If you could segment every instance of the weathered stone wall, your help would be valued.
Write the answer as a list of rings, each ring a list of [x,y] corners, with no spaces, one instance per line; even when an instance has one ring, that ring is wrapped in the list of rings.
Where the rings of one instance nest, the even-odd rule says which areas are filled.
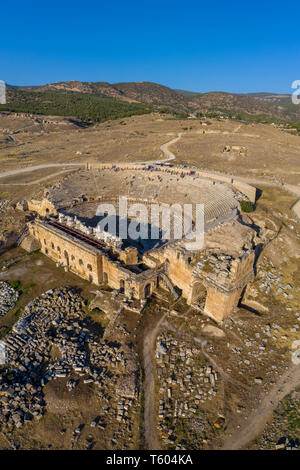
[[[40,216],[44,217],[50,215],[57,215],[57,210],[53,202],[52,202],[47,199],[43,199],[42,201],[36,200],[31,200],[27,201],[28,209],[29,211],[33,211],[38,213]]]
[[[30,235],[27,235],[22,241],[20,245],[21,247],[29,253],[31,253],[41,248],[40,244],[37,239]]]
[[[193,268],[189,264],[186,258],[184,258],[181,251],[169,248],[163,251],[163,256],[160,260],[161,262],[165,262],[167,267],[166,273],[172,284],[182,290],[182,295],[187,299],[189,299],[191,295],[192,289],[191,285]]]
[[[239,287],[243,287],[248,282],[253,279],[254,275],[254,270],[255,250],[249,250],[239,257],[232,262],[231,273],[231,285],[236,288]]]
[[[234,179],[232,183],[235,188],[236,189],[247,196],[252,203],[255,203],[256,199],[256,193],[257,191],[255,187],[241,181]]]
[[[149,270],[146,274],[142,273],[140,275],[136,275],[126,268],[121,266],[120,263],[111,261],[108,257],[103,257],[103,268],[102,281],[114,289],[123,290],[126,295],[132,295],[138,299],[143,299],[152,294],[156,287],[157,283],[157,272]],[[149,287],[146,293],[146,286],[150,286]]]
[[[120,252],[120,260],[124,262],[125,264],[130,265],[134,265],[138,263],[138,250],[134,247],[127,247],[125,250]]]
[[[104,253],[88,244],[66,234],[50,225],[36,220],[35,223],[29,224],[29,236],[33,238],[41,249],[44,254],[67,269],[92,283],[99,285],[103,283],[115,289],[122,289],[127,296],[133,294],[135,298],[142,299],[152,294],[157,284],[157,273],[149,269],[148,271],[135,274],[121,264],[121,261],[111,259],[108,254]],[[137,262],[136,250],[133,247],[128,254],[132,261]]]
[[[102,256],[91,248],[82,243],[73,240],[49,227],[47,227],[37,223],[29,226],[30,234],[38,240],[41,246],[41,251],[56,262],[60,264],[81,277],[98,285],[101,280],[100,277],[102,270]]]
[[[204,312],[218,322],[222,321],[226,316],[230,315],[237,306],[243,290],[247,283],[253,279],[254,275],[254,264],[255,254],[254,250],[249,250],[232,262],[228,280],[225,279],[219,282],[218,276],[208,275],[204,282],[207,290],[207,294]]]
[[[127,270],[126,270],[116,263],[111,262],[111,261],[108,257],[104,257],[103,260],[103,265],[102,269],[103,269],[102,281],[106,284],[115,289],[120,289],[121,287],[121,282],[123,279],[124,283],[125,283],[129,276]]]
[[[292,207],[292,211],[294,212],[298,219],[300,219],[300,198]]]
[[[242,289],[239,289],[231,293],[226,293],[219,291],[213,287],[207,287],[207,295],[204,310],[206,314],[218,322],[223,321],[227,316],[231,314],[238,303],[239,299],[241,295]]]

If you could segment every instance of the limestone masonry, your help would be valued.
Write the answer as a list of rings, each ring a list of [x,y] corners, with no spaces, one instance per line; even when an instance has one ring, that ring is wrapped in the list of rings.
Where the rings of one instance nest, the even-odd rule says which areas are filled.
[[[154,165],[104,165],[79,171],[78,182],[73,175],[70,186],[66,177],[61,187],[53,188],[42,201],[25,201],[26,209],[36,213],[36,217],[28,224],[28,232],[21,245],[28,251],[40,248],[42,253],[67,270],[96,285],[107,285],[122,292],[129,298],[146,299],[159,287],[169,290],[175,297],[181,294],[189,304],[219,322],[232,313],[241,299],[247,283],[254,278],[255,249],[254,236],[247,227],[248,242],[243,242],[238,252],[226,253],[218,244],[208,250],[208,243],[200,250],[192,252],[186,249],[183,240],[161,240],[154,246],[147,245],[145,241],[140,240],[136,243],[121,239],[108,233],[105,240],[98,238],[95,226],[97,219],[95,209],[100,202],[111,202],[117,206],[117,193],[123,190],[130,201],[146,204],[166,203],[168,195],[160,194],[158,189],[164,178],[168,177],[169,193],[175,186],[179,198],[188,203],[192,198],[205,206],[205,231],[208,238],[221,230],[230,231],[234,225],[241,231],[239,201],[244,198],[255,201],[255,188],[238,182],[219,180],[196,170]],[[88,189],[85,194],[73,195],[80,178],[86,178],[86,185]],[[109,182],[119,177],[122,172],[118,192],[109,187]],[[147,193],[141,194],[140,188],[143,183]],[[88,179],[93,176],[95,183],[91,186]],[[123,189],[124,179],[128,184],[127,189]],[[107,176],[104,184],[99,182]],[[98,188],[98,196],[94,193]],[[174,192],[172,198],[177,199]],[[71,196],[71,201],[65,199]]]

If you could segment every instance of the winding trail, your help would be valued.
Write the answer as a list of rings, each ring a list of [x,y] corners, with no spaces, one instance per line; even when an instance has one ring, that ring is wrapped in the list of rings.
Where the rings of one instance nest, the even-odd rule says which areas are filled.
[[[171,145],[175,143],[180,140],[182,136],[182,132],[180,132],[177,137],[174,138],[170,141],[160,146],[160,150],[165,154],[166,158],[162,160],[157,160],[158,163],[161,163],[170,161],[175,159],[177,157],[167,148]]]
[[[69,166],[86,167],[86,162],[83,163],[54,163],[35,165],[7,171],[0,173],[0,179],[3,178],[33,171],[43,169],[54,167],[65,167]],[[136,162],[134,161],[128,162],[129,164],[148,163],[163,163],[174,159],[177,157],[167,148],[171,145],[177,142],[182,137],[182,133],[179,133],[178,136],[167,142],[160,147],[160,149],[166,157],[165,159],[148,161],[144,162]],[[56,173],[57,174],[50,175],[31,182],[25,183],[18,183],[18,185],[26,185],[35,184],[43,181],[51,177],[60,174]],[[0,185],[17,185],[17,183],[12,183],[12,184],[0,182]]]
[[[167,148],[171,145],[175,143],[179,140],[181,139],[183,132],[179,132],[177,137],[176,137],[165,143],[160,146],[160,150],[162,151],[166,158],[157,160],[137,161],[131,161],[127,163],[132,164],[142,164],[146,163],[147,164],[164,163],[176,159],[176,156]]]
[[[143,352],[143,362],[145,378],[144,383],[144,395],[145,399],[144,412],[144,418],[145,436],[146,448],[149,450],[159,450],[160,447],[157,435],[155,412],[155,385],[154,360],[155,342],[160,329],[164,322],[169,312],[166,312],[159,320],[150,332],[144,337]]]

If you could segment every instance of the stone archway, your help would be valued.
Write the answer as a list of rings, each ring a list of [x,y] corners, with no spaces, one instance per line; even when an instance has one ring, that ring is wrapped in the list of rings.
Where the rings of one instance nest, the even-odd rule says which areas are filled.
[[[69,255],[67,251],[65,249],[64,251],[64,256],[65,262],[67,267],[69,267]]]
[[[146,285],[144,289],[144,292],[145,298],[149,297],[151,294],[151,284],[150,283],[146,284]]]
[[[195,305],[202,309],[204,309],[207,295],[207,290],[203,283],[201,282],[196,282],[193,286],[192,288],[191,299],[190,303]]]
[[[165,273],[168,274],[169,270],[170,263],[168,258],[167,260],[166,258],[165,263]]]

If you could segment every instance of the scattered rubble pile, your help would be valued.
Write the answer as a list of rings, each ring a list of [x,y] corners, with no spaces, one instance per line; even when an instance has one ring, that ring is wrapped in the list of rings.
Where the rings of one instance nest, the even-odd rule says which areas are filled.
[[[13,288],[8,282],[4,281],[0,281],[0,317],[4,316],[10,309],[14,307],[18,299],[19,295],[18,291]]]
[[[173,423],[182,418],[186,419],[199,418],[199,405],[213,399],[217,393],[217,384],[219,380],[219,375],[201,354],[201,349],[180,341],[165,333],[158,337],[156,345],[156,354],[157,374],[159,385],[159,416],[160,422],[159,427],[163,435],[168,434],[168,419],[172,418]],[[175,442],[177,436],[173,435],[170,441],[170,435],[165,442]]]
[[[125,422],[128,416],[129,410],[132,405],[133,405],[134,401],[133,399],[124,399],[126,398],[122,399],[118,402],[117,413],[117,421],[120,421]]]
[[[300,395],[300,391],[294,390],[291,394],[285,397],[279,404],[277,408],[273,413],[272,417],[268,422],[261,435],[256,439],[254,449],[258,448],[262,450],[299,450],[300,446],[299,425]]]
[[[38,384],[28,382],[22,383],[22,378],[17,374],[12,377],[0,375],[0,430],[3,425],[19,427],[25,423],[31,421],[35,416],[38,420],[42,417],[45,407],[45,403],[43,398],[42,387],[37,385]]]
[[[1,200],[0,203],[0,212],[5,212],[7,208],[9,205],[10,201],[8,200]]]
[[[290,328],[287,328],[287,317],[282,314],[280,316],[272,319],[267,315],[257,316],[254,324],[252,317],[235,320],[229,318],[225,320],[224,327],[227,334],[232,331],[231,341],[227,343],[228,351],[230,351],[230,360],[228,356],[223,368],[229,375],[245,385],[252,386],[252,384],[258,385],[265,391],[267,391],[278,375],[284,371],[286,367],[286,358],[282,353],[282,347],[289,347],[289,332],[297,332],[300,326],[293,323],[293,319],[289,319]],[[296,319],[300,322],[300,313],[296,313]],[[213,353],[212,346],[207,350]],[[214,354],[219,354],[215,350]]]
[[[277,442],[275,449],[278,450],[299,450],[299,438],[295,439],[284,436]]]
[[[65,214],[63,212],[59,212],[58,217],[59,222],[68,226],[76,229],[80,231],[96,238],[104,241],[109,244],[118,248],[119,248],[123,245],[122,239],[108,232],[101,231],[98,226],[94,227],[87,225],[79,218],[75,214],[74,216]]]
[[[258,279],[259,283],[258,285],[260,290],[268,294],[272,287],[275,291],[275,295],[279,295],[282,293],[285,298],[289,299],[293,299],[293,295],[289,291],[293,289],[290,284],[286,284],[286,285],[282,283],[283,275],[281,271],[275,268],[271,261],[263,261],[260,266],[260,269],[258,275]]]
[[[195,276],[203,274],[203,271],[210,272],[217,271],[219,276],[225,277],[229,277],[230,275],[231,264],[233,260],[232,256],[224,254],[210,254],[210,255],[198,261],[198,262],[194,269],[193,276]]]
[[[68,288],[49,290],[31,302],[25,307],[23,315],[14,326],[13,331],[3,342],[6,350],[6,371],[0,378],[0,423],[20,426],[34,417],[41,418],[46,409],[46,404],[43,399],[43,388],[49,381],[64,377],[69,377],[66,386],[69,391],[75,388],[81,380],[73,380],[74,373],[82,378],[84,384],[95,383],[99,388],[98,399],[107,398],[112,388],[122,376],[122,369],[127,372],[128,367],[133,361],[132,357],[133,353],[128,346],[117,343],[102,342],[87,328],[88,320],[82,310],[83,300],[76,292]],[[133,404],[137,390],[135,386],[133,393],[122,404],[122,414],[117,410],[118,414],[125,422],[129,407]],[[60,352],[60,358],[52,356],[53,345]],[[126,393],[116,393],[113,399],[120,400]],[[138,369],[134,360],[134,368]],[[15,398],[8,401],[7,397]]]
[[[102,371],[95,381],[99,387],[98,396],[99,400],[103,399],[112,405],[112,400],[116,400],[114,410],[111,410],[114,417],[120,422],[130,424],[129,414],[131,410],[134,414],[134,407],[138,392],[138,372],[133,350],[131,344],[122,344],[118,342],[111,342],[104,340],[100,346],[96,342],[90,343],[90,361],[94,368]],[[104,414],[110,413],[110,406],[103,410]],[[114,397],[111,397],[112,387],[114,390]]]

